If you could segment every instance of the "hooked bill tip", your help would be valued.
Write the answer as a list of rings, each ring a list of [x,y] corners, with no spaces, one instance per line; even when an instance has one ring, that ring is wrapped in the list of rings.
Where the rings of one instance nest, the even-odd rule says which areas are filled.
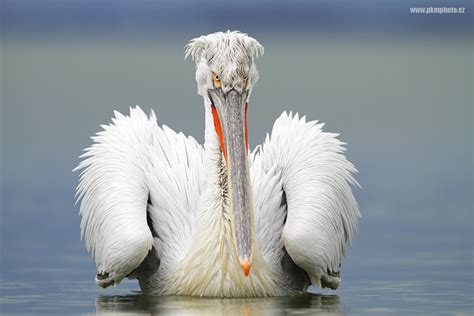
[[[243,261],[242,266],[244,275],[246,278],[249,274],[251,265],[250,264],[247,258]]]

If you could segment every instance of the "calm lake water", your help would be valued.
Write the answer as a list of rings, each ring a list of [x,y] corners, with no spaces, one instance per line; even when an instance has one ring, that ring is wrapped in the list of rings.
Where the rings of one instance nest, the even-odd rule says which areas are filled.
[[[473,301],[472,283],[467,281],[454,283],[447,281],[413,281],[388,282],[376,281],[354,282],[335,293],[315,293],[291,297],[226,299],[179,297],[144,296],[131,284],[121,285],[121,288],[103,291],[94,286],[90,281],[75,282],[61,281],[53,281],[41,283],[1,282],[2,298],[2,314],[7,315],[98,314],[137,315],[153,315],[158,314],[181,315],[380,315],[410,315],[414,314],[431,315],[472,315]]]
[[[149,36],[126,38],[34,35],[2,37],[2,130],[0,311],[2,315],[122,314],[219,315],[287,315],[470,315],[474,314],[473,133],[472,112],[473,62],[472,33],[455,36],[384,36],[361,38],[260,33],[256,35],[265,47],[265,55],[258,62],[260,77],[249,107],[249,131],[251,147],[261,142],[282,111],[291,109],[326,123],[325,130],[339,133],[348,146],[347,156],[360,171],[357,177],[363,188],[355,191],[363,216],[352,248],[347,252],[342,268],[342,286],[336,291],[318,291],[302,296],[259,299],[217,299],[178,297],[153,297],[141,295],[136,281],[125,281],[116,288],[100,289],[94,283],[95,266],[80,240],[78,209],[74,204],[74,190],[78,176],[70,171],[78,164],[78,156],[101,124],[109,122],[114,109],[126,114],[129,106],[139,104],[146,110],[155,109],[160,122],[202,140],[204,127],[202,101],[196,94],[193,64],[183,61],[183,46],[194,34],[184,32],[167,37]]]

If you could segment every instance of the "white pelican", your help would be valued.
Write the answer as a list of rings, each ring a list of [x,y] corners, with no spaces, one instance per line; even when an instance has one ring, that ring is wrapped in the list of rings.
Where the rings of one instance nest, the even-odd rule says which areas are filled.
[[[87,248],[97,264],[96,283],[102,287],[118,284],[124,277],[137,278],[143,292],[156,294],[231,297],[254,297],[289,295],[305,291],[310,284],[335,289],[339,286],[341,262],[346,244],[350,244],[360,213],[350,185],[358,185],[352,175],[356,170],[343,154],[345,149],[337,134],[322,132],[322,124],[285,112],[276,120],[271,134],[262,145],[249,152],[247,125],[247,110],[249,98],[258,78],[255,59],[263,53],[263,47],[254,39],[241,32],[216,33],[194,39],[186,46],[186,54],[196,62],[196,79],[199,93],[204,99],[205,117],[205,141],[203,146],[190,137],[175,132],[166,126],[158,127],[154,111],[148,117],[139,107],[131,108],[129,117],[116,112],[113,124],[107,125],[93,138],[94,144],[80,157],[84,159],[75,170],[82,169],[76,197],[81,201],[81,233]]]

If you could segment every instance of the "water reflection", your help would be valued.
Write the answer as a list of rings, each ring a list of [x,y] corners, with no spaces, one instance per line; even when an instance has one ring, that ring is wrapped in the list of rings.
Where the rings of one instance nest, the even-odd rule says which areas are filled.
[[[346,280],[346,285],[338,291],[336,295],[309,294],[290,297],[268,298],[245,298],[239,299],[221,298],[198,298],[179,296],[172,297],[148,296],[137,291],[137,285],[130,280],[119,286],[104,290],[99,288],[92,281],[60,281],[38,282],[0,281],[0,315],[61,315],[70,314],[93,315],[205,315],[316,315],[411,315],[415,314],[432,315],[473,315],[474,308],[472,296],[474,289],[472,278],[461,281],[428,281],[416,280],[394,281],[368,281]]]
[[[243,315],[247,316],[254,315],[285,315],[289,314],[308,315],[344,315],[341,307],[339,295],[330,295],[308,294],[290,297],[270,298],[241,298],[237,299],[223,298],[195,298],[176,296],[150,296],[136,293],[138,294],[119,296],[98,296],[96,302],[96,308],[97,314],[100,314],[153,315]]]

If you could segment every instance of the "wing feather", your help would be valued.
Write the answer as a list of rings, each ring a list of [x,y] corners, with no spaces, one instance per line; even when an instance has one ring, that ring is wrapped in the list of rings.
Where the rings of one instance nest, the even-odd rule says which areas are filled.
[[[149,159],[150,169],[147,180],[150,191],[150,215],[159,238],[155,243],[156,249],[164,269],[175,267],[182,259],[190,247],[197,221],[198,202],[203,184],[204,151],[202,146],[198,144],[194,138],[188,137],[181,133],[177,133],[164,125],[162,129],[158,127],[154,135],[154,142],[160,145],[152,147]]]
[[[286,214],[286,205],[281,202],[284,200],[284,195],[281,174],[278,170],[276,164],[268,170],[264,170],[262,166],[262,160],[257,148],[253,153],[249,160],[253,162],[251,167],[252,183],[253,193],[254,191],[253,201],[256,230],[256,237],[258,246],[264,257],[266,262],[272,264],[279,264],[282,258],[283,241],[281,237]]]
[[[267,136],[261,149],[259,167],[266,173],[276,167],[276,172],[281,173],[282,187],[286,196],[287,210],[287,218],[282,236],[286,250],[295,263],[307,272],[313,284],[335,288],[340,284],[339,270],[346,244],[350,244],[360,216],[358,206],[351,189],[351,185],[358,185],[352,174],[357,171],[344,155],[344,144],[337,139],[338,134],[322,132],[323,124],[316,121],[306,122],[305,117],[300,118],[298,114],[284,112],[275,122],[271,136]],[[265,191],[258,191],[254,194],[265,194]]]
[[[145,174],[145,163],[148,152],[148,145],[151,141],[151,135],[148,127],[151,123],[141,110],[131,110],[131,117],[126,117],[116,111],[112,125],[103,125],[103,130],[92,137],[94,144],[86,150],[84,154],[79,157],[83,159],[75,170],[81,170],[79,183],[76,192],[77,201],[81,202],[80,211],[81,217],[81,238],[85,240],[86,248],[96,262],[98,274],[96,281],[101,286],[107,286],[114,283],[118,283],[139,265],[152,247],[153,241],[152,235],[147,225],[146,218],[148,191]]]
[[[81,170],[76,196],[81,203],[80,210],[81,218],[81,236],[97,265],[98,275],[96,281],[101,287],[119,282],[139,266],[154,245],[160,259],[166,259],[162,249],[175,251],[186,243],[192,230],[201,183],[200,179],[202,167],[202,148],[195,140],[176,133],[166,126],[159,128],[153,111],[149,117],[138,107],[130,109],[130,116],[125,116],[115,110],[111,125],[102,125],[103,130],[92,137],[94,142],[81,157],[83,159],[75,170]],[[156,237],[152,236],[146,216],[150,217]],[[178,146],[179,150],[173,147]]]

